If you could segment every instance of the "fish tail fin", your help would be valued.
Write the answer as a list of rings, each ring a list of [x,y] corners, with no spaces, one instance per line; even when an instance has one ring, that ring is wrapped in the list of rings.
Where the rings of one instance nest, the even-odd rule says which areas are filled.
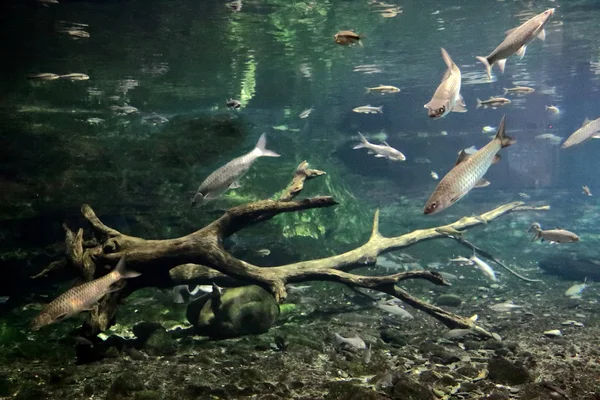
[[[452,59],[448,53],[444,48],[441,48],[441,51],[443,59],[449,69],[452,70],[455,64],[454,63]]]
[[[504,94],[505,96],[508,92],[509,94],[509,89],[505,88],[503,88],[504,92]]]
[[[125,257],[121,257],[114,271],[116,271],[119,275],[120,279],[128,279],[137,277],[141,275],[142,274],[136,271],[128,270],[127,270],[125,266]]]
[[[255,149],[258,149],[260,152],[260,156],[273,157],[277,157],[281,156],[273,151],[266,149],[266,134],[264,133],[260,136],[259,140],[256,145]]]
[[[479,109],[482,105],[482,101],[478,98],[477,99],[477,104],[476,109]]]
[[[377,109],[379,113],[383,113],[383,106],[379,106],[378,108],[377,106]]]
[[[483,63],[486,69],[486,72],[489,80],[491,80],[491,66],[487,58],[486,57],[478,56],[477,55],[476,59]]]
[[[353,149],[356,149],[365,148],[368,143],[367,139],[360,133],[362,132],[358,132],[359,135],[361,140],[361,143],[358,144],[353,147]]]
[[[516,140],[505,134],[505,126],[506,116],[505,114],[500,122],[496,135],[496,139],[500,140],[501,145],[503,148],[511,145],[515,143],[517,141]]]
[[[365,87],[365,94],[367,94],[371,92],[371,89],[367,87]]]

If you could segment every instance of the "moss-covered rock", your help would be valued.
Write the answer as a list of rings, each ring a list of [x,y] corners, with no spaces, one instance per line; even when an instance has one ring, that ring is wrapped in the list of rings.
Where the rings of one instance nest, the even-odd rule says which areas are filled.
[[[144,390],[144,385],[142,379],[138,376],[130,372],[125,372],[117,377],[114,381],[109,390],[106,396],[106,400],[115,400],[120,399],[123,397],[129,397],[136,393]]]
[[[513,385],[518,385],[523,384],[529,381],[531,377],[527,369],[522,365],[513,362],[501,356],[497,356],[488,362],[489,377],[493,382],[497,383]]]
[[[198,333],[216,339],[232,338],[250,334],[257,334],[267,332],[279,314],[279,307],[274,298],[269,292],[258,286],[245,286],[223,290],[222,294],[218,296],[203,297],[193,302],[188,306],[187,315],[188,321],[194,326]]]
[[[444,306],[457,307],[461,305],[462,301],[461,297],[454,295],[448,294],[444,294],[446,295],[441,295],[436,298],[435,300],[435,304],[440,306]]]
[[[177,352],[178,344],[165,329],[158,329],[149,337],[145,345],[145,348],[149,355],[158,356],[172,355]]]

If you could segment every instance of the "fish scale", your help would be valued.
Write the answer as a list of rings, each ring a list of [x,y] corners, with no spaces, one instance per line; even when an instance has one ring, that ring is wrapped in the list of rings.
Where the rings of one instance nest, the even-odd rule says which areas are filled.
[[[561,147],[563,149],[577,145],[599,134],[600,134],[600,118],[595,120],[588,123],[584,122],[583,126],[568,137]]]

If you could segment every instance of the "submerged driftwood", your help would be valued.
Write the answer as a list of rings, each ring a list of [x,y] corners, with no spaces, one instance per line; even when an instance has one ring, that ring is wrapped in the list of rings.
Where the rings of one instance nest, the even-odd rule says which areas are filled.
[[[286,297],[286,284],[317,280],[338,282],[353,287],[367,288],[389,294],[430,315],[451,329],[467,327],[484,336],[492,336],[486,330],[475,325],[472,321],[415,298],[396,284],[407,279],[423,279],[437,285],[450,285],[440,274],[430,271],[411,271],[382,276],[367,276],[350,273],[355,269],[376,264],[378,255],[407,247],[425,240],[448,237],[444,232],[465,229],[491,221],[510,212],[548,209],[544,207],[529,207],[520,202],[506,204],[479,216],[465,217],[449,225],[419,230],[396,237],[383,237],[379,231],[379,211],[375,213],[373,228],[369,240],[360,247],[336,256],[266,268],[259,267],[236,258],[226,251],[222,244],[224,239],[238,231],[254,224],[268,220],[281,213],[333,206],[338,203],[330,196],[320,196],[299,200],[295,199],[303,188],[305,181],[326,174],[309,168],[305,160],[298,167],[291,182],[277,200],[263,200],[231,208],[215,221],[195,232],[179,238],[162,240],[147,240],[126,235],[103,224],[89,205],[82,205],[82,214],[90,223],[97,240],[84,242],[81,228],[75,233],[66,227],[67,263],[53,264],[52,268],[68,264],[80,270],[84,279],[89,280],[105,273],[97,268],[102,265],[115,265],[121,257],[126,257],[128,267],[141,272],[142,276],[130,282],[124,282],[125,289],[105,296],[97,307],[92,311],[84,328],[84,334],[96,334],[112,325],[119,300],[138,288],[151,286],[166,287],[182,284],[204,284],[212,282],[227,286],[258,284],[271,292],[277,301],[282,302]]]

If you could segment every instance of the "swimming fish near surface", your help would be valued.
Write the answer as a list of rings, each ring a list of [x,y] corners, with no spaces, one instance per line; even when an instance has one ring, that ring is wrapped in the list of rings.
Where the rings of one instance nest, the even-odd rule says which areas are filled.
[[[563,149],[577,145],[582,143],[592,138],[596,139],[600,138],[600,118],[592,121],[586,118],[583,123],[581,127],[569,136],[561,146]]]
[[[486,57],[479,56],[475,57],[484,64],[488,78],[491,79],[491,69],[493,65],[497,63],[501,72],[504,72],[506,60],[510,55],[517,54],[522,58],[525,53],[527,45],[536,37],[545,41],[545,32],[544,27],[554,12],[554,8],[545,11],[533,17],[521,25],[506,32],[506,36],[503,42],[499,45]]]
[[[442,55],[447,67],[447,69],[440,84],[436,90],[431,100],[423,106],[428,110],[428,115],[430,118],[439,119],[451,112],[467,112],[463,97],[460,93],[461,85],[461,71],[444,48],[441,48]]]
[[[383,145],[378,145],[370,143],[360,132],[358,132],[362,142],[353,147],[353,149],[357,149],[366,148],[369,150],[369,153],[375,154],[375,157],[388,159],[392,161],[405,161],[406,159],[403,153],[394,148],[390,146],[387,142],[383,141]]]
[[[532,242],[537,240],[537,239],[541,238],[541,242],[545,240],[551,243],[571,243],[579,241],[579,236],[572,232],[559,228],[554,229],[550,230],[542,230],[540,223],[534,222],[531,226],[528,232],[535,232]]]
[[[91,310],[103,296],[116,290],[113,285],[123,279],[133,278],[139,276],[139,272],[125,270],[125,258],[122,257],[113,271],[107,274],[102,277],[72,288],[67,291],[48,304],[33,320],[31,324],[31,330],[37,330],[44,326],[69,318],[78,314],[83,311]]]
[[[255,161],[260,157],[279,157],[280,155],[270,150],[266,149],[266,135],[263,133],[260,137],[254,149],[248,153],[232,160],[209,175],[200,185],[191,202],[192,207],[197,203],[202,205],[206,202],[217,198],[228,189],[232,189],[240,187],[239,180],[244,176]]]
[[[440,182],[425,205],[424,210],[424,214],[434,214],[447,208],[466,195],[472,188],[486,186],[490,183],[482,178],[493,163],[499,161],[500,157],[497,153],[503,148],[514,144],[515,140],[505,134],[505,126],[506,116],[504,116],[501,121],[495,138],[482,148],[470,155],[465,150],[461,151],[456,164]]]

